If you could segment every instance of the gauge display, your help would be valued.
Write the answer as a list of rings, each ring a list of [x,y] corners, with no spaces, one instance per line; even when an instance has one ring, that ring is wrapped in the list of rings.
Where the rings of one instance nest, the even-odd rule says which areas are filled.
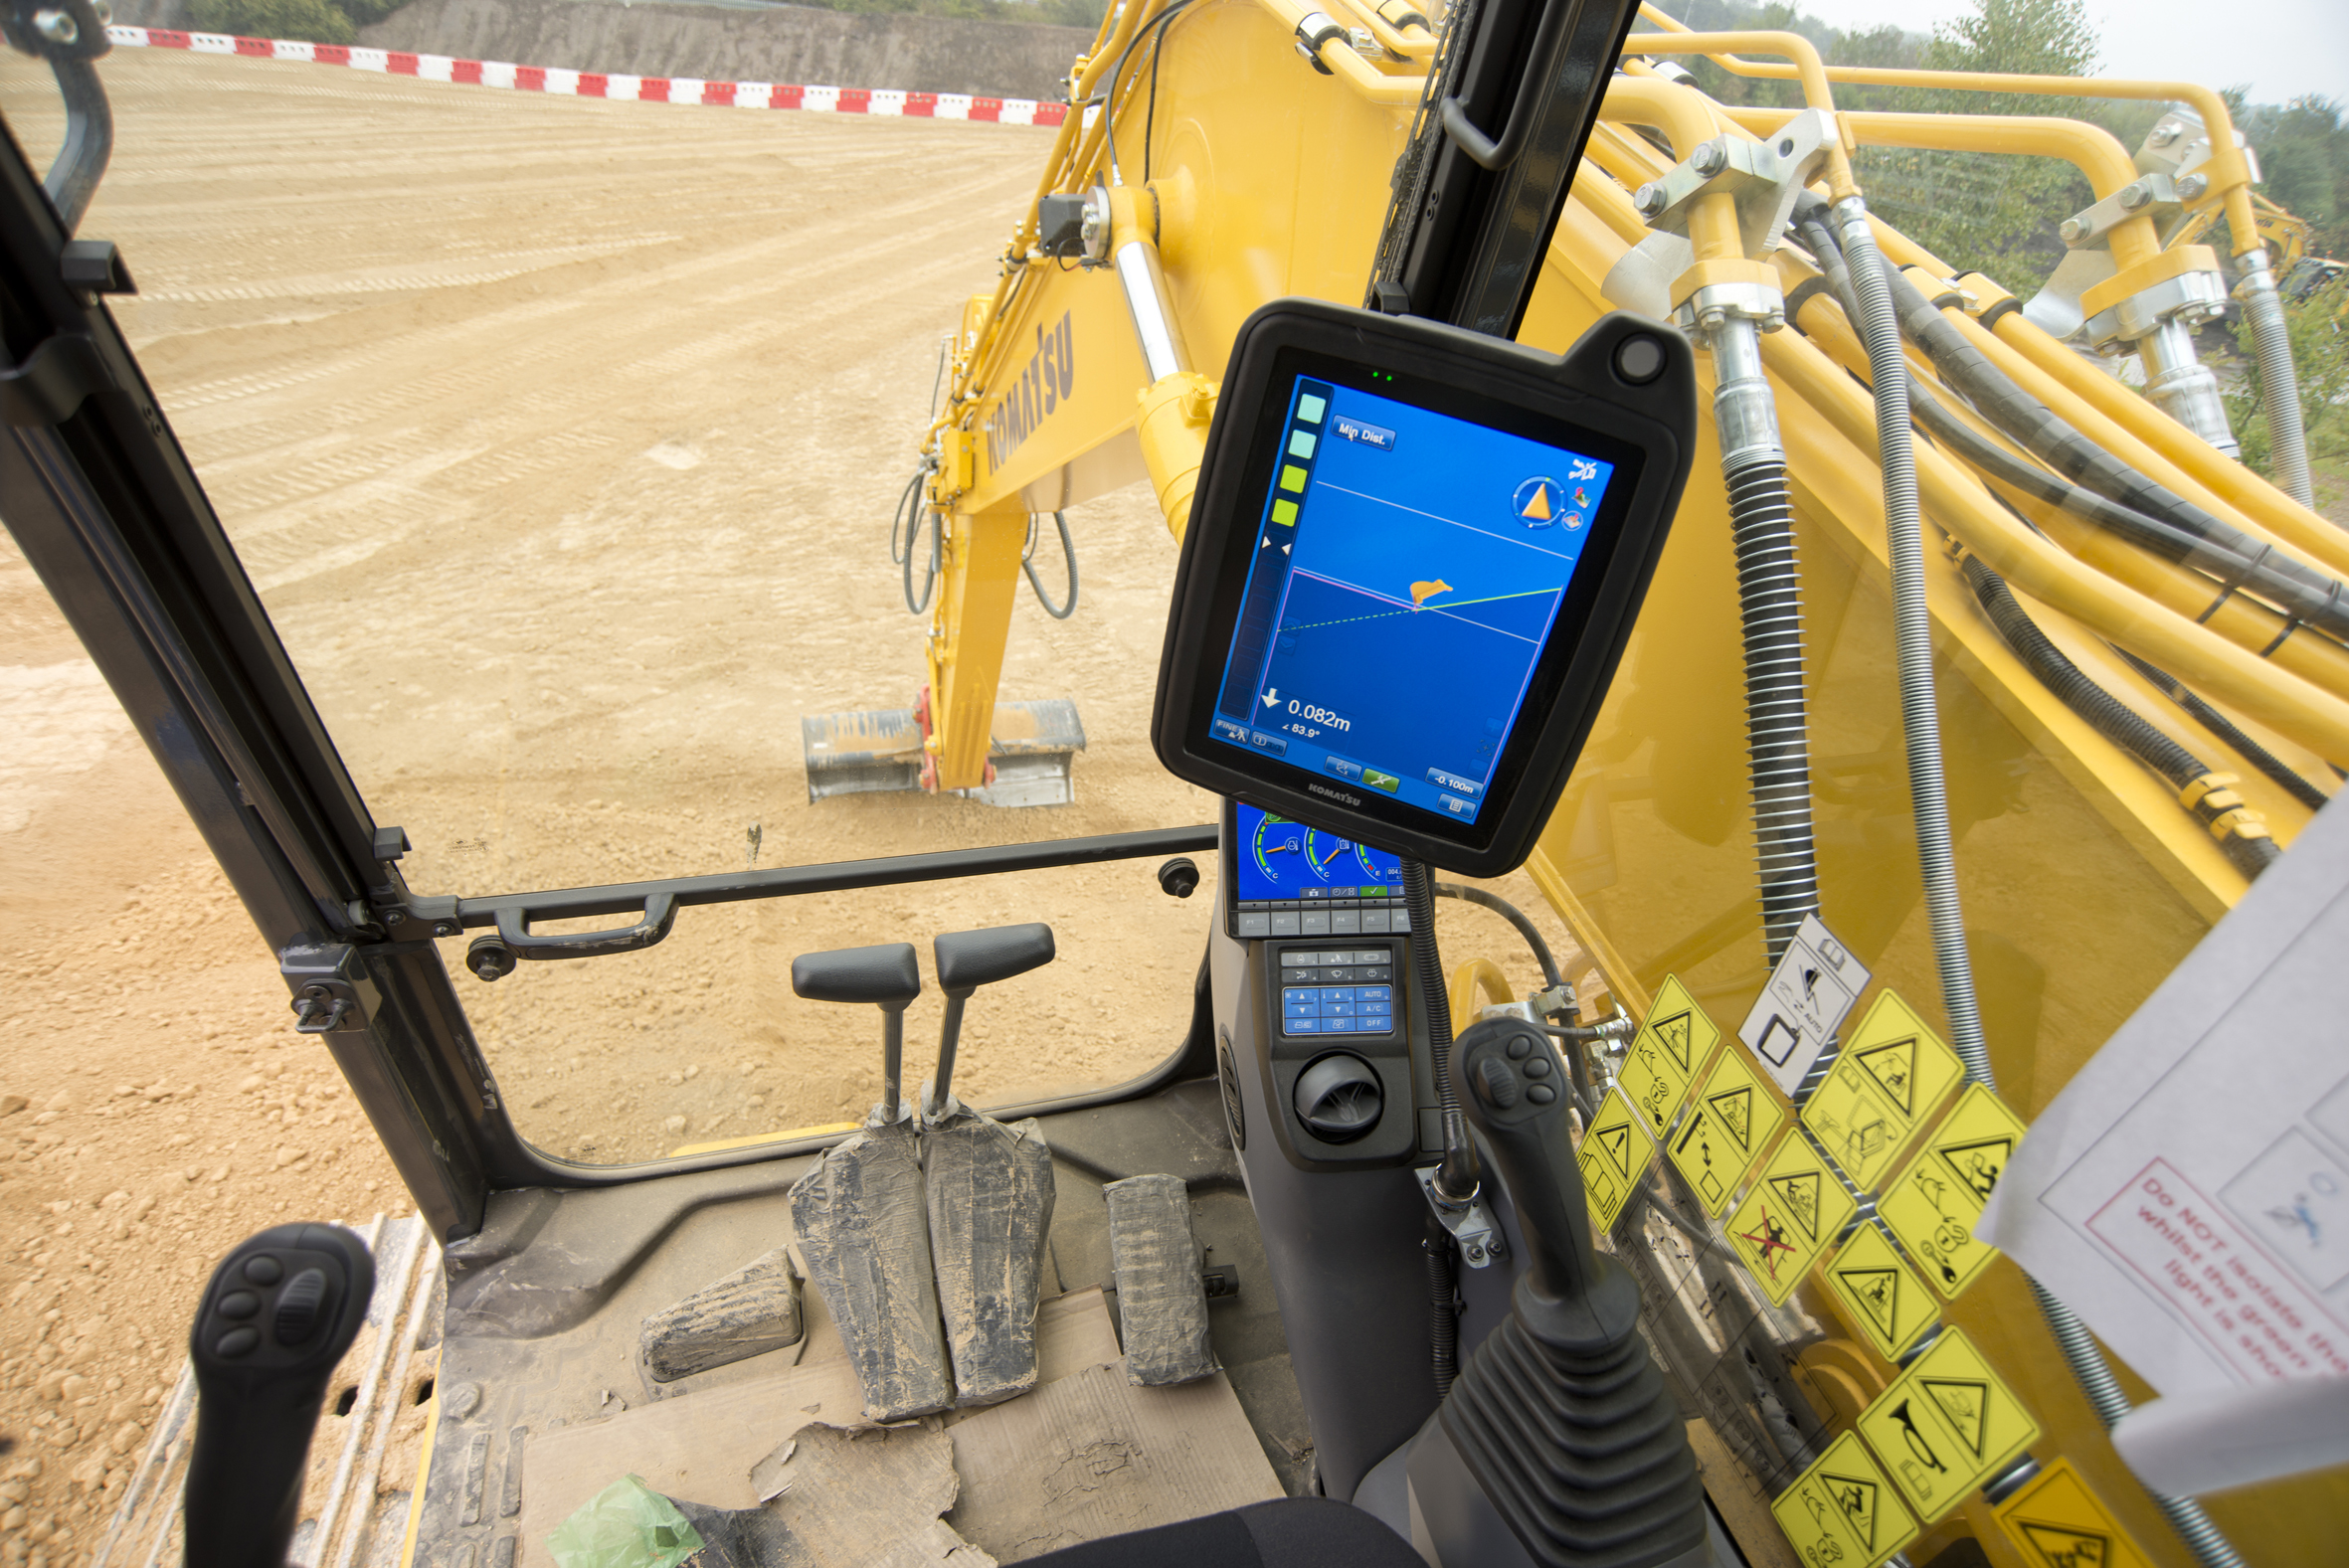
[[[1402,881],[1399,857],[1243,803],[1237,806],[1239,838],[1237,897],[1243,902],[1284,902],[1307,898],[1357,899],[1402,898]]]

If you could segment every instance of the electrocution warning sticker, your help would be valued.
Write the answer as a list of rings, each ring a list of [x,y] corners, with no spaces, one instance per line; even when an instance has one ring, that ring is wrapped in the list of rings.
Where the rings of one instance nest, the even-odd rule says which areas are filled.
[[[1901,1147],[1965,1075],[1962,1062],[1896,993],[1887,988],[1844,1043],[1834,1065],[1800,1113],[1825,1149],[1862,1189],[1873,1189]]]
[[[1922,1331],[1937,1319],[1939,1302],[1875,1225],[1864,1223],[1821,1273],[1824,1281],[1872,1345],[1888,1360],[1896,1362]]]
[[[1996,1256],[1996,1249],[1976,1239],[1974,1229],[2027,1127],[1981,1084],[1970,1084],[1947,1117],[1882,1194],[1878,1211],[1890,1229],[1920,1265],[1929,1283],[1945,1298],[1954,1300]]]
[[[2092,1493],[2067,1458],[2057,1458],[2024,1488],[1996,1506],[1993,1517],[2021,1549],[2031,1568],[2151,1568],[2151,1560]]]
[[[1885,1476],[1857,1437],[1846,1431],[1770,1505],[1774,1517],[1804,1563],[1816,1568],[1873,1568],[1917,1537],[1917,1527]]]
[[[2028,1411],[1959,1329],[1950,1326],[1860,1415],[1857,1426],[1903,1496],[1928,1525],[1938,1520],[1979,1484],[2000,1473],[2041,1435]]]
[[[1643,1024],[1629,1048],[1618,1082],[1627,1099],[1640,1113],[1651,1136],[1661,1139],[1697,1072],[1721,1037],[1717,1028],[1676,975],[1667,975]]]
[[[1608,1093],[1583,1137],[1578,1153],[1578,1162],[1591,1209],[1600,1232],[1610,1232],[1653,1153],[1653,1146],[1636,1112],[1618,1088]]]
[[[1855,1200],[1797,1130],[1786,1135],[1726,1224],[1732,1245],[1772,1305],[1783,1305],[1805,1273],[1858,1210]]]
[[[1711,1215],[1717,1217],[1735,1194],[1736,1186],[1785,1120],[1785,1110],[1739,1051],[1723,1051],[1698,1089],[1693,1114],[1673,1132],[1667,1147],[1669,1155]]]

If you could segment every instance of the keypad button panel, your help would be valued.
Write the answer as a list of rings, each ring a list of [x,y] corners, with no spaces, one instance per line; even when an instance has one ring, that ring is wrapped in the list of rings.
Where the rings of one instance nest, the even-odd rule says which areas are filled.
[[[1397,1032],[1393,950],[1291,951],[1280,956],[1281,1029],[1285,1037],[1361,1035],[1390,1036]]]

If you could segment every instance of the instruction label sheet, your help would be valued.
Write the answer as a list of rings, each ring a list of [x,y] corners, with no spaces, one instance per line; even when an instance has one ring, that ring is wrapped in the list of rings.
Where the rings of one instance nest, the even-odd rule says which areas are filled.
[[[2273,1379],[2349,1375],[2349,1052],[2343,1052],[2343,954],[2349,954],[2349,808],[2328,808],[2034,1123],[1975,1232],[2037,1276],[2165,1396]]]

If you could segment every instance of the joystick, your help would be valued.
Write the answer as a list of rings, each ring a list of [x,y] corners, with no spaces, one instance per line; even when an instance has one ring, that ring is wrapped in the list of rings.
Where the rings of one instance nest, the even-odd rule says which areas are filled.
[[[359,1237],[337,1225],[306,1223],[272,1227],[240,1244],[218,1267],[205,1291],[189,1339],[199,1398],[196,1433],[185,1487],[185,1560],[212,1568],[282,1568],[294,1533],[311,1438],[331,1375],[363,1325],[374,1287],[373,1257]]]
[[[1474,1025],[1455,1042],[1451,1061],[1467,1111],[1517,1211],[1529,1261],[1513,1292],[1512,1311],[1475,1352],[1438,1411],[1434,1443],[1422,1443],[1410,1462],[1414,1487],[1422,1500],[1445,1495],[1454,1466],[1467,1472],[1503,1518],[1530,1561],[1550,1568],[1691,1568],[1710,1562],[1707,1505],[1680,1413],[1637,1329],[1641,1298],[1636,1282],[1593,1246],[1588,1206],[1566,1127],[1565,1071],[1543,1031],[1520,1019],[1494,1017]],[[1468,1560],[1501,1561],[1489,1548]]]

